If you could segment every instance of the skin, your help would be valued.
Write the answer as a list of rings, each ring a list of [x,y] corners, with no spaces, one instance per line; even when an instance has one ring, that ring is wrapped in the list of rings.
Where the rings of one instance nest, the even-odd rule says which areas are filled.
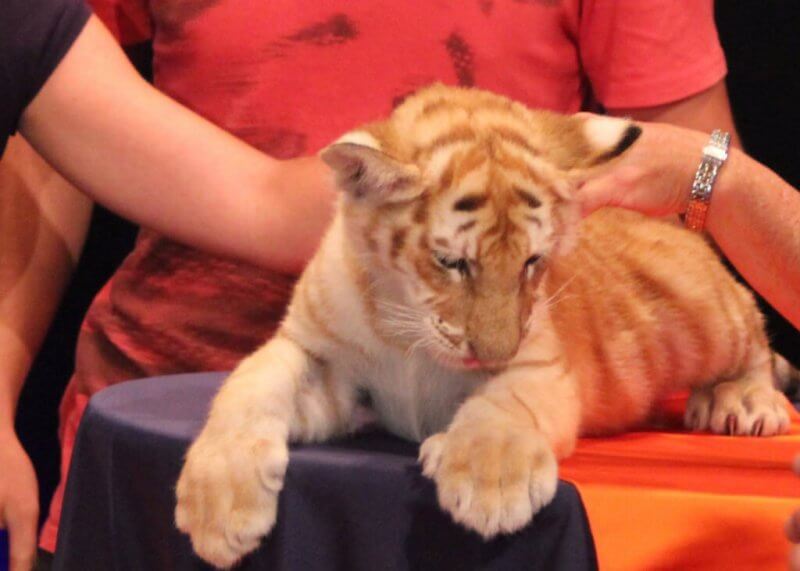
[[[35,354],[46,332],[82,247],[91,210],[91,202],[53,171],[19,138],[6,150],[6,159],[0,165],[0,255],[0,392],[0,465],[7,467],[0,479],[0,526],[8,526],[11,536],[11,569],[27,569],[33,561],[39,507],[35,472],[14,431],[15,407],[22,385]]]
[[[315,157],[280,162],[265,156],[168,99],[140,78],[110,35],[94,17],[22,117],[20,131],[32,146],[21,140],[11,141],[0,169],[25,173],[10,184],[0,183],[7,200],[0,202],[0,218],[19,219],[20,215],[37,220],[34,246],[0,234],[0,259],[13,261],[19,272],[0,272],[0,352],[0,463],[14,477],[0,479],[0,527],[10,528],[12,571],[29,570],[36,555],[37,483],[31,464],[14,432],[13,423],[19,391],[78,257],[87,228],[91,205],[77,189],[122,215],[174,239],[208,251],[283,271],[299,271],[315,251],[332,212],[333,192],[327,168]],[[705,130],[718,127],[734,130],[724,84],[720,83],[680,102],[649,108],[608,110],[612,114],[643,120],[658,120]],[[62,174],[62,178],[37,156],[37,152]]]

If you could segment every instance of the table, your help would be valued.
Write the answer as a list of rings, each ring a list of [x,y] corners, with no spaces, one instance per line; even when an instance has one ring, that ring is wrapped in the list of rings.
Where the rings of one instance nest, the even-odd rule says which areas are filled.
[[[418,445],[392,437],[373,427],[347,439],[321,445],[293,446],[275,528],[257,551],[243,561],[237,570],[319,571],[434,570],[580,570],[597,568],[594,544],[580,496],[573,485],[561,481],[555,499],[528,527],[513,535],[486,541],[457,525],[437,505],[434,484],[422,476],[416,461]],[[89,403],[78,434],[65,497],[54,567],[57,571],[160,570],[206,569],[210,568],[193,555],[188,538],[177,531],[173,524],[174,488],[186,448],[201,428],[211,399],[224,378],[223,372],[162,377],[122,383],[96,394]]]

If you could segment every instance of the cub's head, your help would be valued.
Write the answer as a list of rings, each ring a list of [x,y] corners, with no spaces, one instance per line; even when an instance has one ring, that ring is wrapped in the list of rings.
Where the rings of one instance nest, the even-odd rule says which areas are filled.
[[[481,91],[435,86],[411,96],[384,122],[370,124],[347,134],[321,152],[322,159],[335,170],[339,187],[345,192],[340,211],[348,239],[369,278],[364,290],[374,311],[378,333],[426,350],[446,365],[466,367],[496,367],[512,359],[528,329],[535,306],[546,302],[541,284],[550,259],[565,249],[577,230],[577,206],[570,201],[577,177],[621,154],[635,141],[641,130],[628,121],[586,115],[570,117],[530,110],[505,98]]]

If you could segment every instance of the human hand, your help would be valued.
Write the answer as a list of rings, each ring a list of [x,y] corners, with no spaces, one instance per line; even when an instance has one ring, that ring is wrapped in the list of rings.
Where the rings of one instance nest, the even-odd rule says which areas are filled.
[[[635,210],[651,216],[665,216],[683,212],[688,202],[692,180],[701,158],[702,149],[709,139],[706,134],[665,124],[651,123],[637,123],[642,129],[642,134],[627,152],[600,172],[587,174],[587,178],[579,182],[577,197],[584,217],[602,206],[616,206]]]
[[[39,510],[38,499],[38,484],[33,466],[16,435],[9,431],[0,433],[0,465],[4,469],[0,479],[0,528],[5,528],[9,531],[10,563],[10,571],[30,571],[35,563],[37,540],[37,526]]]

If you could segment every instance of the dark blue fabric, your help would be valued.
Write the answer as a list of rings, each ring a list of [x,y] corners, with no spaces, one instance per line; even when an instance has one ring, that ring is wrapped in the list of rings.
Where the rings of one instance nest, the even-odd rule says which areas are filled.
[[[8,136],[15,132],[21,114],[39,91],[80,33],[91,13],[82,0],[2,0],[0,7],[0,155],[2,155]]]
[[[8,541],[8,535],[6,530],[0,530],[0,571],[7,571],[9,564],[9,554],[8,550],[9,546]]]
[[[533,523],[517,534],[487,542],[457,525],[437,507],[434,484],[422,476],[416,461],[418,446],[374,429],[339,442],[293,447],[275,529],[258,550],[244,561],[236,570],[316,571],[469,570],[580,570],[597,568],[593,539],[579,495],[573,485],[561,482],[555,501],[536,516]],[[184,375],[124,383],[103,391],[91,400],[79,431],[68,482],[54,567],[56,571],[165,570],[207,569],[193,554],[188,539],[177,531],[172,522],[175,484],[187,445],[202,425],[211,399],[223,378],[222,374]]]

